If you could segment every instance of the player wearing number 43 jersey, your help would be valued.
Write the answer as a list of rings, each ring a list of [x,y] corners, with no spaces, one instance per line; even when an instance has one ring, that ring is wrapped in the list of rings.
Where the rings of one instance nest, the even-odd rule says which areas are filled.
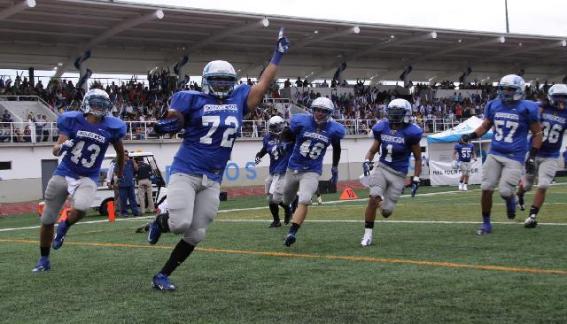
[[[242,124],[243,116],[248,110],[256,107],[261,101],[276,74],[279,62],[288,49],[288,41],[282,28],[279,33],[274,53],[270,63],[263,72],[257,84],[251,87],[245,84],[236,87],[237,76],[232,64],[220,60],[209,62],[204,68],[202,78],[203,92],[183,91],[174,94],[171,100],[170,109],[165,119],[159,121],[154,129],[156,133],[175,133],[184,128],[183,141],[173,161],[168,187],[167,212],[158,215],[149,227],[148,240],[150,244],[156,244],[163,232],[170,232],[183,235],[160,272],[153,277],[152,284],[154,288],[164,291],[171,291],[176,289],[170,281],[169,277],[174,270],[189,257],[198,243],[204,239],[209,225],[218,213],[220,186],[225,168],[230,156],[237,133]]]
[[[379,121],[372,129],[374,141],[366,155],[363,165],[364,178],[370,190],[368,204],[365,211],[365,230],[361,243],[362,247],[371,245],[373,240],[373,231],[377,209],[380,208],[382,216],[386,218],[391,215],[405,185],[405,179],[408,172],[410,156],[413,152],[415,160],[415,168],[412,180],[412,194],[414,196],[420,181],[419,177],[421,172],[421,151],[419,143],[423,132],[421,128],[411,122],[411,105],[406,99],[394,99],[387,105],[387,119]],[[375,154],[380,151],[380,158],[375,168],[373,161]]]
[[[522,164],[525,164],[526,174],[533,174],[535,166],[535,157],[542,144],[542,137],[539,119],[539,109],[536,102],[524,100],[525,82],[519,75],[505,75],[498,84],[498,98],[488,102],[485,108],[483,123],[472,133],[463,135],[462,141],[466,141],[480,137],[494,126],[494,133],[491,143],[491,147],[483,167],[481,188],[482,192],[481,203],[483,223],[476,234],[483,235],[493,232],[490,217],[492,205],[492,197],[494,189],[498,186],[501,197],[505,200],[508,218],[515,219],[515,187],[522,176]],[[532,132],[532,141],[527,160],[526,155],[528,148],[527,136],[528,132]]]
[[[53,155],[58,156],[65,153],[48,184],[45,193],[45,207],[41,216],[40,237],[40,249],[41,257],[32,272],[50,271],[49,251],[51,246],[55,249],[59,249],[62,245],[67,232],[72,225],[85,216],[86,210],[90,207],[95,196],[101,164],[109,144],[113,145],[117,155],[117,175],[121,178],[124,164],[124,152],[122,139],[126,131],[126,126],[124,122],[108,115],[112,108],[112,104],[107,93],[103,90],[93,89],[86,93],[81,105],[81,111],[64,112],[58,119],[59,138],[53,149]],[[66,219],[58,224],[56,235],[54,239],[54,224],[68,196],[71,197],[71,210]]]
[[[520,184],[518,192],[519,203],[522,210],[524,210],[524,193],[530,190],[537,174],[538,186],[533,203],[530,209],[529,216],[524,223],[526,228],[533,228],[537,226],[537,215],[544,202],[547,188],[549,187],[559,167],[559,158],[564,134],[567,128],[567,85],[563,84],[555,84],[548,91],[548,102],[541,107],[541,123],[543,130],[543,143],[535,158],[535,172],[531,173],[526,173]]]
[[[343,125],[338,123],[330,118],[334,110],[334,104],[330,99],[323,97],[314,99],[311,105],[312,114],[299,114],[292,117],[289,127],[284,134],[284,138],[292,139],[295,143],[292,151],[284,181],[284,204],[289,205],[298,195],[298,206],[293,215],[292,223],[283,244],[290,247],[296,240],[297,231],[305,220],[312,196],[317,191],[319,179],[322,173],[323,158],[329,145],[333,146],[333,153],[331,173],[332,173],[331,182],[336,185],[338,178],[338,166],[341,151],[340,140],[345,136],[345,129]]]

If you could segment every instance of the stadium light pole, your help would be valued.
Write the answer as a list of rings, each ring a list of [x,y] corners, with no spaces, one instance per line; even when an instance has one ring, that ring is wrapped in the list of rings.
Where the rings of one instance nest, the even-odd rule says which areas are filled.
[[[510,31],[509,30],[509,24],[508,7],[508,2],[509,1],[505,0],[505,16],[506,28],[506,32],[508,35]]]

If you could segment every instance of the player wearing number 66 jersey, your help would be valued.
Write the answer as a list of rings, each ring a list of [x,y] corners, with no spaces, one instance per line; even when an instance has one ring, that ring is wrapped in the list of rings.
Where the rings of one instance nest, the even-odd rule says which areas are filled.
[[[174,270],[189,257],[197,245],[204,239],[209,225],[217,215],[219,204],[220,185],[225,168],[231,154],[235,138],[242,124],[243,117],[249,109],[253,109],[260,103],[276,74],[279,62],[288,49],[288,40],[281,28],[272,60],[263,72],[257,84],[251,87],[244,84],[237,87],[237,75],[234,68],[229,62],[218,60],[210,62],[204,67],[202,78],[203,92],[189,91],[182,91],[173,95],[168,113],[165,119],[158,122],[154,129],[158,133],[175,133],[184,128],[183,141],[173,161],[168,187],[167,212],[158,215],[149,227],[148,240],[150,244],[156,244],[163,232],[170,232],[183,235],[160,272],[153,277],[153,287],[163,291],[175,291],[175,287],[168,278]]]
[[[542,144],[542,136],[539,120],[540,113],[536,102],[524,100],[525,82],[519,75],[505,75],[498,84],[498,98],[488,102],[485,108],[483,123],[472,133],[463,135],[462,141],[466,141],[480,137],[494,126],[494,133],[491,143],[491,147],[483,167],[481,187],[482,192],[481,201],[483,223],[477,233],[479,235],[484,235],[492,232],[490,216],[492,205],[492,197],[494,189],[498,186],[501,197],[506,201],[507,215],[509,219],[515,218],[515,188],[522,176],[522,164],[525,163],[526,173],[533,174],[535,166],[535,157]],[[529,155],[526,161],[526,155],[528,148],[527,136],[531,131],[533,139],[529,151]]]
[[[86,211],[90,207],[95,196],[101,164],[109,144],[113,145],[117,155],[117,175],[121,178],[124,164],[124,152],[122,139],[126,132],[126,126],[124,122],[108,115],[112,108],[112,104],[107,93],[99,89],[94,89],[86,92],[81,105],[81,111],[64,112],[57,120],[57,126],[59,130],[59,138],[53,149],[53,155],[58,156],[65,153],[48,184],[45,193],[45,207],[41,216],[40,237],[40,249],[41,257],[32,272],[50,271],[49,251],[51,246],[55,249],[59,249],[62,245],[68,229],[85,215]],[[68,196],[71,196],[71,209],[65,221],[59,223],[56,234],[54,239],[54,224]]]
[[[373,230],[377,209],[380,208],[382,216],[386,218],[391,215],[405,185],[405,179],[408,172],[410,156],[413,152],[415,160],[415,168],[412,180],[415,189],[419,184],[419,178],[421,171],[421,150],[419,145],[423,131],[420,127],[411,123],[411,105],[406,99],[393,99],[386,108],[387,118],[378,122],[372,129],[374,141],[366,155],[363,165],[364,175],[367,179],[370,190],[368,204],[365,211],[365,231],[361,243],[362,247],[372,245],[373,237]],[[380,151],[380,157],[376,168],[374,166],[373,157]]]
[[[524,210],[524,193],[530,190],[537,174],[538,186],[533,203],[530,209],[529,216],[524,223],[526,228],[533,228],[537,226],[536,218],[538,213],[544,202],[547,188],[549,187],[559,167],[559,158],[564,134],[567,129],[567,85],[563,84],[555,84],[548,91],[548,102],[541,107],[541,121],[543,136],[543,143],[535,158],[535,172],[526,174],[520,184],[518,192],[519,203],[522,210]]]
[[[345,129],[343,125],[338,123],[330,118],[334,110],[334,104],[330,99],[323,97],[314,99],[311,105],[312,114],[296,114],[291,119],[290,126],[283,135],[295,140],[284,181],[284,204],[289,206],[297,195],[298,197],[298,206],[293,215],[291,226],[284,242],[285,246],[291,246],[296,240],[296,235],[299,228],[304,221],[311,201],[312,195],[317,191],[319,179],[322,173],[323,158],[329,145],[333,146],[332,172],[331,182],[337,183],[338,175],[338,166],[341,151],[340,140],[345,136]]]

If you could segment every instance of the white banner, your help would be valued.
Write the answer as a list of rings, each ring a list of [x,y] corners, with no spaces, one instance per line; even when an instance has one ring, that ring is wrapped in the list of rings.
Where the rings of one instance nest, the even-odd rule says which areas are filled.
[[[457,186],[459,182],[461,175],[460,170],[452,168],[452,162],[429,161],[430,175],[431,186],[448,185],[452,185]],[[481,177],[482,167],[481,160],[477,158],[477,161],[471,161],[471,170],[469,179],[468,184],[481,184]]]

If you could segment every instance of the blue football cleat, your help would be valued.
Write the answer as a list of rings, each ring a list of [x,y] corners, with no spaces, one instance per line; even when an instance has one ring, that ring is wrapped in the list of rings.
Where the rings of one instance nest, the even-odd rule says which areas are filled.
[[[52,243],[52,248],[55,250],[60,249],[63,244],[65,237],[66,234],[70,226],[66,222],[62,222],[58,224],[56,234],[54,239]]]
[[[492,228],[491,224],[489,224],[483,223],[479,229],[476,233],[481,236],[484,235],[490,234],[492,232]]]
[[[288,247],[295,243],[296,239],[295,235],[290,233],[289,232],[284,241],[284,245]]]
[[[149,224],[148,236],[147,239],[149,243],[153,245],[157,243],[158,242],[161,235],[161,229],[159,225],[156,220]]]
[[[152,287],[161,291],[175,291],[176,287],[170,282],[169,277],[161,273],[159,273],[154,276],[152,280]]]
[[[32,270],[33,273],[45,272],[50,270],[51,268],[49,259],[46,257],[41,257],[36,265]]]
[[[516,201],[515,196],[513,196],[510,198],[505,200],[506,202],[507,215],[508,219],[515,219],[516,215]]]

